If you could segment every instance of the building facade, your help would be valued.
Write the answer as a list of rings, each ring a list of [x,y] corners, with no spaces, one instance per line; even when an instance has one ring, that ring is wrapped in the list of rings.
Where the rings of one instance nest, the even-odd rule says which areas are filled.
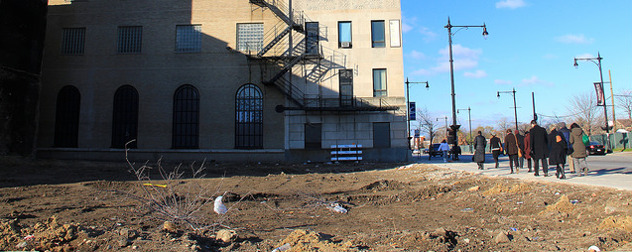
[[[162,156],[169,160],[280,161],[300,162],[330,160],[332,145],[361,145],[362,159],[376,161],[405,161],[409,156],[407,141],[401,32],[401,13],[399,0],[380,1],[370,0],[195,0],[189,1],[159,0],[155,1],[51,0],[49,5],[42,77],[38,153],[39,157],[108,160],[123,159],[126,148],[134,159],[155,159]]]

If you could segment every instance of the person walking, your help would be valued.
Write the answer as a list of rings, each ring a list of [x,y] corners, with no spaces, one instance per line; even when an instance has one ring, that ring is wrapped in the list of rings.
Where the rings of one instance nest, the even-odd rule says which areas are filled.
[[[523,169],[524,162],[525,158],[525,151],[524,140],[524,136],[521,135],[518,130],[515,130],[515,133],[516,139],[518,143],[518,147],[522,155],[518,155],[519,169]]]
[[[499,164],[499,155],[503,152],[502,145],[500,138],[497,137],[495,132],[492,132],[492,138],[490,138],[490,151],[492,152],[492,156],[494,160],[495,164],[495,168],[498,168]]]
[[[510,174],[514,174],[514,165],[516,168],[516,173],[520,173],[519,172],[518,153],[519,151],[517,140],[511,129],[507,129],[507,134],[504,139],[505,146],[504,151],[505,149],[505,154],[508,155],[509,159],[510,170]]]
[[[528,172],[532,172],[532,164],[531,147],[531,143],[530,132],[528,129],[525,134],[524,141],[524,147],[525,153],[524,151],[524,156],[527,161],[528,165]]]
[[[555,125],[551,125],[551,130],[548,136],[549,142],[549,148],[550,152],[549,157],[549,165],[555,165],[556,169],[556,177],[560,179],[565,179],[564,168],[566,161],[567,143],[562,133],[558,132]]]
[[[485,154],[486,143],[486,139],[482,136],[482,132],[478,131],[477,135],[474,140],[474,147],[475,151],[473,159],[474,162],[476,162],[479,170],[484,170]]]
[[[444,163],[448,161],[447,160],[449,153],[450,148],[445,139],[443,139],[438,148],[439,149],[437,150],[442,152],[442,156],[444,161]]]
[[[566,127],[566,123],[561,121],[558,125],[559,129],[558,132],[560,132],[564,137],[566,141],[568,148],[567,155],[565,156],[566,160],[566,163],[568,163],[569,167],[571,173],[575,173],[575,170],[574,165],[572,161],[572,157],[569,154],[573,152],[572,145],[570,142],[570,135],[571,131]]]
[[[589,171],[586,160],[587,155],[586,151],[586,147],[583,142],[583,135],[585,134],[579,125],[575,123],[571,124],[570,142],[573,147],[573,151],[571,155],[576,171],[579,171],[580,176],[586,175]]]
[[[531,151],[531,155],[533,159],[534,163],[534,176],[539,176],[539,165],[541,162],[543,172],[545,177],[549,176],[548,175],[548,164],[547,159],[549,154],[548,143],[548,138],[547,133],[545,129],[538,125],[536,120],[532,120],[531,123],[530,137]]]

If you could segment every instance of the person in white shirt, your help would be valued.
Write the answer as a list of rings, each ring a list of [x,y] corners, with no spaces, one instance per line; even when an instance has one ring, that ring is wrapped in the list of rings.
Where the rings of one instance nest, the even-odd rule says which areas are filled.
[[[439,144],[438,151],[442,151],[443,155],[443,158],[444,162],[447,162],[448,153],[450,149],[450,148],[445,139]]]

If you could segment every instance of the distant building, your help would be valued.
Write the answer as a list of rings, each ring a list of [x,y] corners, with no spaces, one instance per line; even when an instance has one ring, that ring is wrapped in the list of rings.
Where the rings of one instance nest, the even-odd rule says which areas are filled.
[[[157,0],[117,1],[95,0],[50,0],[45,55],[42,76],[41,120],[37,154],[41,157],[87,159],[122,160],[126,145],[134,159],[155,159],[162,155],[167,160],[280,161],[300,162],[329,160],[332,145],[362,144],[364,161],[406,161],[410,154],[407,143],[401,31],[400,0],[283,0]]]

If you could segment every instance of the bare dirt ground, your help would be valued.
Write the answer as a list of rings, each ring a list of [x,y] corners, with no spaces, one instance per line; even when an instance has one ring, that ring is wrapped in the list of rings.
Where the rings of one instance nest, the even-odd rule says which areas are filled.
[[[0,160],[0,250],[101,251],[268,251],[280,247],[294,251],[585,251],[593,244],[603,251],[632,251],[632,192],[594,187],[530,182],[504,178],[493,178],[426,165],[386,164],[240,164],[206,163],[205,179],[154,181],[146,185],[136,179],[125,162],[113,163],[71,161],[28,160],[3,156]],[[188,216],[189,223],[180,219],[165,220],[145,192],[167,193],[171,188],[175,192],[174,205],[201,207]],[[213,212],[213,198],[224,194],[224,203],[230,209],[223,216]],[[153,169],[153,178],[160,178]],[[164,163],[162,167],[175,167]]]

